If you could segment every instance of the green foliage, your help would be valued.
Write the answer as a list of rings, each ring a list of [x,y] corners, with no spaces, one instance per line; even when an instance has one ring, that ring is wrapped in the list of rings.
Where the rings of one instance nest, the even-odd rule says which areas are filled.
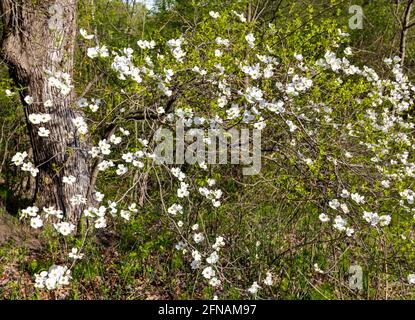
[[[286,142],[291,134],[277,121],[269,125],[264,131],[283,152],[271,151],[265,155],[272,160],[264,164],[261,175],[252,177],[242,177],[240,167],[222,166],[211,175],[225,192],[226,202],[219,208],[209,207],[202,197],[196,195],[183,216],[183,223],[188,226],[197,223],[210,234],[223,234],[226,239],[227,273],[233,276],[222,285],[221,299],[248,299],[246,284],[261,280],[258,275],[271,271],[275,276],[275,285],[265,289],[261,295],[279,299],[343,299],[414,298],[413,290],[397,288],[396,281],[403,281],[415,262],[412,218],[391,201],[377,205],[380,198],[391,199],[404,189],[408,181],[397,184],[393,190],[385,190],[378,179],[361,179],[364,174],[377,178],[379,174],[371,163],[371,157],[358,141],[375,144],[390,134],[373,129],[365,114],[378,97],[366,95],[373,90],[373,84],[353,74],[341,83],[337,74],[322,71],[318,74],[307,73],[314,83],[310,93],[293,98],[293,104],[306,106],[310,103],[331,105],[333,119],[346,119],[358,133],[353,144],[331,143],[349,132],[345,127],[338,129],[327,122],[315,124],[319,129],[315,149],[301,149],[313,161],[300,166],[300,155]],[[212,86],[206,83],[203,91],[194,84],[195,77],[189,70],[196,65],[212,70],[218,61],[214,51],[216,37],[228,38],[232,44],[231,49],[224,49],[220,60],[227,73],[235,75],[235,83],[242,87],[249,82],[235,61],[254,64],[257,58],[246,49],[245,34],[254,32],[263,51],[278,60],[281,68],[275,71],[282,81],[296,62],[293,55],[302,54],[307,63],[315,64],[340,38],[338,29],[347,23],[346,8],[338,1],[312,1],[284,2],[279,6],[276,1],[255,21],[237,24],[232,11],[247,11],[249,1],[183,1],[159,0],[154,11],[149,13],[142,5],[131,6],[122,1],[97,0],[92,6],[90,1],[79,1],[79,26],[94,33],[99,42],[81,42],[77,50],[75,76],[79,96],[90,82],[95,84],[85,93],[88,98],[102,98],[104,105],[97,113],[86,111],[88,117],[95,122],[90,131],[97,135],[91,140],[95,144],[106,132],[98,120],[115,121],[123,108],[133,111],[142,111],[154,101],[164,102],[149,78],[145,84],[119,80],[114,72],[109,70],[110,59],[93,60],[85,58],[85,52],[89,46],[106,44],[111,51],[126,47],[138,48],[135,44],[138,39],[154,39],[157,43],[156,51],[149,53],[142,51],[134,57],[134,63],[144,65],[147,54],[154,62],[159,58],[157,53],[165,55],[163,62],[155,66],[156,73],[171,68],[177,73],[176,86],[184,89],[175,102],[176,108],[191,109],[210,115],[225,113],[212,98]],[[178,234],[171,221],[163,212],[165,203],[177,201],[177,194],[170,192],[172,183],[162,170],[148,167],[141,175],[114,180],[114,169],[100,176],[96,187],[110,198],[122,199],[121,205],[134,201],[140,203],[139,209],[129,222],[111,222],[115,234],[88,235],[85,240],[71,237],[64,241],[58,240],[51,227],[43,235],[44,251],[37,255],[18,249],[0,248],[0,275],[9,263],[20,263],[27,258],[22,271],[31,276],[66,258],[60,253],[84,245],[85,258],[75,264],[72,271],[73,281],[64,297],[75,299],[138,299],[149,298],[210,299],[215,293],[211,287],[203,286],[200,273],[191,271],[189,258],[176,249]],[[339,191],[339,176],[350,192],[368,192],[367,200],[375,206],[379,213],[391,213],[394,224],[387,230],[372,229],[359,223],[358,234],[366,234],[356,243],[342,234],[319,222],[319,215],[327,209],[327,197],[334,197]],[[381,3],[362,1],[368,23],[363,31],[350,31],[351,37],[337,49],[340,53],[349,45],[372,51],[350,59],[357,64],[363,60],[376,63],[396,51],[394,19],[389,13],[389,6],[386,0]],[[9,161],[11,150],[27,149],[28,142],[24,135],[23,110],[16,97],[0,95],[1,121],[11,134],[11,147],[1,136],[0,155]],[[10,165],[6,164],[0,172],[0,178],[7,182],[0,184],[0,203],[12,197],[26,197],[29,192],[15,187],[22,179]],[[168,53],[166,41],[192,31],[187,44],[186,63],[178,69],[176,60]],[[137,139],[150,129],[147,125],[125,120],[124,126],[133,136],[127,147],[131,153],[142,149],[142,143]],[[347,286],[349,266],[356,263],[364,267],[364,287],[362,292],[351,291]],[[361,174],[344,167],[337,168],[332,159],[343,159],[346,150],[354,154],[352,165],[372,170]],[[207,185],[206,176],[192,167],[182,166],[197,187]],[[17,282],[13,280],[6,291],[0,294],[8,298],[21,298]],[[263,79],[264,94],[275,95],[275,81]],[[55,298],[40,291],[34,291],[24,298]],[[5,74],[1,80],[2,89],[15,87]],[[299,142],[306,145],[309,137],[302,133],[293,133]],[[375,41],[385,20],[384,39],[380,45]],[[213,20],[206,13],[220,8],[220,18]],[[330,273],[317,273],[314,264],[324,270],[330,269]],[[24,207],[24,200],[15,200],[17,208]],[[404,146],[397,143],[393,151],[404,150]],[[87,227],[84,223],[80,233],[85,235]],[[119,157],[123,151],[115,150]]]

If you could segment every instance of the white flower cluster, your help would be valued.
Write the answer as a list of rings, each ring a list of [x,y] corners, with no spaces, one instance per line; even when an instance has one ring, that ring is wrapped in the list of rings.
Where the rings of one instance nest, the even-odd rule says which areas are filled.
[[[12,157],[12,161],[15,166],[20,167],[22,171],[24,171],[28,172],[34,177],[36,177],[39,172],[39,169],[34,166],[33,163],[29,162],[24,162],[28,155],[27,152],[23,152],[23,153],[18,152]]]
[[[15,166],[21,166],[24,162],[28,155],[26,151],[22,152],[18,152],[13,156],[11,161],[12,161]]]
[[[363,211],[363,219],[367,222],[374,227],[378,225],[382,227],[390,224],[391,220],[391,215],[383,215],[379,216],[376,212]],[[348,236],[350,236],[354,233],[354,229],[347,227],[347,221],[341,217],[342,216],[337,215],[334,221],[333,227],[340,231],[345,231]],[[365,203],[364,196],[360,195],[357,193],[351,193],[346,189],[342,189],[340,196],[345,199],[350,198],[357,204],[361,204]],[[341,203],[338,199],[334,199],[329,202],[329,207],[335,210],[341,210],[347,215],[350,211],[346,203]],[[320,221],[325,222],[331,221],[328,215],[324,213],[319,215]]]
[[[88,127],[83,117],[81,116],[79,116],[73,119],[72,120],[73,123],[79,132],[79,133],[84,134],[86,134],[88,131]]]
[[[51,119],[51,115],[49,114],[29,114],[28,119],[31,123],[36,125],[42,123],[46,123],[50,121]]]
[[[268,286],[272,286],[273,284],[273,277],[271,272],[267,272],[266,274],[266,278],[264,279],[263,283]]]
[[[58,222],[53,225],[56,231],[58,231],[61,235],[66,236],[67,236],[73,233],[75,229],[75,225],[71,224],[73,223],[65,222]]]
[[[128,168],[123,164],[119,164],[117,165],[116,174],[120,176],[125,174],[128,170]]]
[[[248,87],[246,90],[246,94],[245,96],[248,102],[250,103],[261,102],[259,103],[263,102],[263,94],[262,90],[256,87]]]
[[[256,295],[259,289],[261,289],[261,287],[258,283],[257,281],[254,281],[250,288],[249,287],[248,292],[254,295]]]
[[[61,94],[65,96],[69,94],[74,87],[71,83],[71,78],[69,74],[64,72],[60,72],[60,71],[53,73],[49,71],[46,72],[51,76],[48,78],[48,82],[49,86],[57,88],[60,92]]]
[[[127,163],[131,163],[134,166],[139,168],[143,168],[144,167],[144,163],[141,160],[145,157],[151,159],[152,159],[152,157],[151,153],[147,153],[141,150],[138,150],[133,153],[129,152],[122,155],[122,159]]]
[[[92,59],[99,57],[104,58],[109,56],[109,52],[107,47],[105,45],[100,47],[99,46],[93,47],[87,49],[87,56]]]
[[[405,200],[406,200],[408,204],[414,204],[414,202],[415,192],[410,189],[405,189],[404,191],[400,192],[400,196]]]
[[[24,101],[29,105],[33,104],[34,101],[32,96],[27,95],[26,97],[25,95]]]
[[[189,196],[189,192],[188,190],[189,184],[188,184],[184,182],[180,182],[180,186],[177,190],[177,195],[179,198],[183,198]]]
[[[111,160],[102,160],[98,165],[97,167],[99,171],[103,171],[107,170],[107,169],[115,166],[114,162]]]
[[[241,14],[240,14],[235,11],[232,11],[232,13],[236,15],[238,17],[241,22],[245,23],[247,20],[242,12]]]
[[[183,212],[183,207],[179,204],[173,203],[175,204],[173,204],[169,207],[167,211],[168,211],[168,213],[174,216],[178,214],[182,214]]]
[[[156,45],[155,41],[153,40],[150,41],[146,40],[139,40],[138,39],[137,44],[141,49],[153,49]]]
[[[64,286],[68,285],[71,278],[71,271],[66,266],[54,265],[49,268],[49,271],[43,271],[38,274],[35,274],[35,288],[42,289],[46,288],[48,290],[58,289]]]
[[[228,39],[224,39],[220,37],[217,37],[215,40],[215,42],[219,45],[226,46],[224,47],[229,47],[230,43]]]
[[[346,234],[346,235],[350,237],[351,236],[354,234],[354,229],[347,226],[347,221],[344,219],[339,215],[337,215],[334,220],[334,222],[333,227],[338,230],[340,231],[344,231]]]
[[[132,59],[132,55],[134,50],[130,48],[123,49],[123,55],[115,55],[111,66],[113,70],[117,72],[119,80],[125,80],[129,78],[133,79],[135,82],[140,83],[142,82],[141,72],[140,68],[133,65]],[[144,71],[148,70],[145,67],[143,70]]]
[[[219,13],[214,11],[210,11],[209,14],[213,19],[216,19],[220,17],[220,14]]]
[[[217,238],[216,236],[215,242],[212,246],[213,249],[217,251],[219,251],[221,247],[224,247],[225,245],[225,241],[223,237],[222,236],[218,236]]]
[[[371,226],[375,226],[379,224],[381,226],[385,226],[389,225],[391,220],[391,216],[389,215],[383,215],[379,216],[376,212],[370,212],[364,211],[363,216],[363,217],[367,222],[371,224]]]
[[[261,75],[260,64],[258,63],[253,66],[246,65],[242,66],[241,70],[246,74],[247,74],[254,80],[255,80],[261,77]]]
[[[225,245],[224,238],[220,236],[216,238],[215,244],[211,247],[215,250],[209,254],[206,259],[207,266],[203,267],[202,274],[205,279],[209,280],[209,284],[213,287],[218,287],[221,283],[220,279],[216,275],[216,273],[214,265],[218,263],[219,259],[219,249]],[[203,263],[202,254],[198,251],[193,249],[192,254],[193,260],[191,264],[192,269],[197,269],[202,268]],[[203,236],[201,236],[201,233],[195,233],[193,238],[198,237],[203,240]],[[195,231],[199,230],[198,229],[198,225],[195,225],[191,228]],[[178,248],[184,251],[183,247],[186,247],[182,244]],[[198,243],[202,241],[194,241]]]
[[[204,69],[200,69],[200,67],[199,66],[195,66],[192,68],[192,72],[193,70],[194,72],[203,76],[207,74],[207,71]]]
[[[294,75],[291,82],[286,85],[286,93],[290,95],[298,96],[301,92],[305,92],[306,91],[312,87],[313,82],[312,80],[307,78],[308,77],[303,77],[298,75]]]
[[[28,120],[33,124],[47,123],[48,122],[51,120],[51,115],[49,114],[37,114],[33,113],[28,116]],[[44,127],[39,127],[38,131],[38,135],[41,137],[48,137],[50,133],[50,130],[49,130]]]
[[[183,181],[184,180],[186,176],[185,175],[181,170],[180,168],[176,167],[175,168],[171,168],[171,172],[179,181]]]
[[[91,40],[95,37],[94,36],[93,34],[88,34],[86,30],[82,28],[81,27],[80,32],[81,36],[85,39],[87,40]]]
[[[181,46],[183,43],[183,38],[178,38],[176,39],[172,39],[168,40],[167,44],[170,48],[171,52],[173,56],[178,62],[183,63],[183,58],[185,57],[186,53],[186,52],[182,50]]]
[[[365,202],[364,197],[365,196],[360,195],[357,193],[352,193],[351,195],[351,199],[357,203],[357,204],[361,204]]]
[[[35,206],[30,206],[22,210],[21,215],[21,219],[30,217],[30,224],[32,228],[37,229],[43,227],[44,221],[51,217],[53,217],[60,222],[54,224],[54,226],[57,231],[64,236],[66,236],[70,234],[74,231],[75,227],[73,224],[66,222],[59,221],[63,218],[63,214],[62,210],[57,209],[53,206],[49,207],[43,207],[42,211],[39,215],[39,208]]]
[[[86,98],[80,98],[77,102],[78,107],[82,108],[87,107],[92,111],[90,112],[94,112],[98,111],[100,105],[102,101],[99,99],[92,98],[90,104]]]
[[[128,210],[124,209],[118,210],[117,207],[117,202],[113,201],[108,201],[108,207],[103,206],[103,205],[97,208],[93,207],[90,207],[84,210],[84,216],[88,218],[92,219],[95,228],[98,229],[107,227],[107,221],[106,212],[110,213],[112,217],[116,217],[118,212],[120,217],[129,222],[132,214],[138,213],[138,208],[136,203],[132,203],[128,206]],[[98,202],[101,202],[104,196],[104,195],[96,191],[95,196]]]
[[[222,196],[223,193],[221,189],[209,190],[208,188],[204,187],[200,187],[199,189],[199,193],[203,196],[212,201],[212,205],[215,207],[219,207],[221,204],[219,200]]]
[[[98,208],[92,207],[88,207],[90,208],[84,210],[84,216],[87,217],[92,218],[96,229],[105,228],[107,225],[107,221],[105,216],[107,208],[105,206],[101,206]]]
[[[40,127],[38,131],[38,135],[41,137],[48,137],[50,133],[50,130],[47,129],[43,127]]]
[[[84,254],[79,252],[78,248],[72,248],[70,254],[69,252],[68,257],[74,260],[79,260],[83,258],[84,256]]]
[[[245,39],[250,47],[253,48],[255,47],[255,40],[256,40],[255,36],[251,33],[249,33],[249,34],[245,36]]]

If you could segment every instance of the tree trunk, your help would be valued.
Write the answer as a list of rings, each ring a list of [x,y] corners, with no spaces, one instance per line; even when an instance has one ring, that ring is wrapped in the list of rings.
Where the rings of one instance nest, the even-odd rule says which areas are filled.
[[[404,64],[405,59],[406,55],[406,47],[407,37],[410,26],[410,21],[411,13],[414,2],[414,0],[409,0],[409,1],[406,8],[405,9],[403,17],[401,33],[400,42],[400,55],[402,67]]]
[[[90,175],[88,163],[88,155],[85,148],[86,143],[82,141],[78,132],[72,121],[78,115],[71,108],[75,98],[73,90],[67,95],[62,95],[58,89],[49,85],[48,80],[50,76],[45,71],[55,73],[59,71],[68,73],[72,76],[74,61],[74,44],[77,31],[76,20],[76,0],[0,0],[3,23],[2,56],[9,67],[10,73],[18,85],[22,86],[23,90],[21,95],[22,99],[27,95],[33,97],[33,103],[29,105],[24,101],[27,126],[33,149],[34,162],[38,170],[35,203],[40,207],[52,205],[62,210],[69,221],[77,225],[82,211],[82,206],[71,204],[71,198],[76,195],[86,197],[90,181]],[[33,125],[28,120],[28,116],[33,113],[48,113],[53,118],[49,122],[39,125]],[[51,131],[49,137],[40,137],[37,130],[42,125]],[[62,183],[62,177],[70,175],[76,177],[76,183],[70,185]],[[51,107],[43,106],[47,100],[53,101]]]

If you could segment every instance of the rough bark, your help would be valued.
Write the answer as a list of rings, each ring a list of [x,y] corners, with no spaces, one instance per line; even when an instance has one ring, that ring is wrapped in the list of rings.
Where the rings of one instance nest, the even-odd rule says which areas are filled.
[[[406,47],[408,32],[410,27],[413,26],[410,22],[411,12],[414,4],[414,0],[409,0],[404,12],[403,18],[402,25],[400,40],[400,52],[401,64],[404,65],[404,63],[406,55]]]
[[[72,205],[70,200],[75,195],[86,197],[90,180],[90,176],[85,145],[71,120],[78,116],[71,107],[74,101],[74,93],[64,96],[55,88],[48,85],[49,75],[44,71],[48,70],[54,73],[58,71],[66,72],[72,75],[74,63],[74,44],[76,33],[76,0],[0,0],[4,30],[2,42],[2,56],[9,67],[10,73],[17,84],[23,87],[22,98],[27,95],[33,97],[34,103],[30,105],[24,103],[28,131],[33,149],[34,162],[40,171],[37,177],[37,184],[35,200],[37,205],[42,206],[52,205],[63,210],[68,220],[77,224],[81,215],[82,207],[78,205]],[[28,115],[34,113],[49,113],[52,117],[51,121],[42,125],[51,131],[49,137],[39,137],[38,132],[39,125],[32,125],[28,120]],[[70,175],[76,177],[76,183],[72,185],[62,184],[62,177]],[[45,107],[43,102],[50,100],[54,103],[51,107]]]

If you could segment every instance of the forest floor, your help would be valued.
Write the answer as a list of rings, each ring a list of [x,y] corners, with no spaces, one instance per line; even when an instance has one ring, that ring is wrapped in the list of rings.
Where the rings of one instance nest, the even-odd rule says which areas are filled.
[[[29,273],[24,271],[24,266],[28,261],[31,255],[36,255],[40,251],[42,246],[41,242],[29,227],[20,224],[17,218],[0,210],[0,298],[4,299],[18,297],[23,299],[33,295],[33,290],[32,279]],[[23,254],[23,252],[30,252],[30,255]]]
[[[30,228],[19,223],[18,219],[4,212],[0,211],[0,247],[12,242],[16,246],[21,247],[25,247],[31,249],[40,249],[41,243],[35,236]]]
[[[87,299],[144,299],[148,300],[159,299],[177,299],[174,295],[169,294],[163,284],[143,274],[133,272],[123,273],[118,272],[121,262],[130,253],[122,251],[117,244],[117,239],[96,239],[95,244],[96,255],[86,261],[78,267],[70,286],[49,292],[45,290],[37,290],[34,286],[34,274],[48,267],[40,261],[47,259],[56,244],[50,239],[41,235],[29,227],[24,225],[15,217],[5,212],[0,209],[0,299]],[[141,265],[139,260],[133,264]]]

